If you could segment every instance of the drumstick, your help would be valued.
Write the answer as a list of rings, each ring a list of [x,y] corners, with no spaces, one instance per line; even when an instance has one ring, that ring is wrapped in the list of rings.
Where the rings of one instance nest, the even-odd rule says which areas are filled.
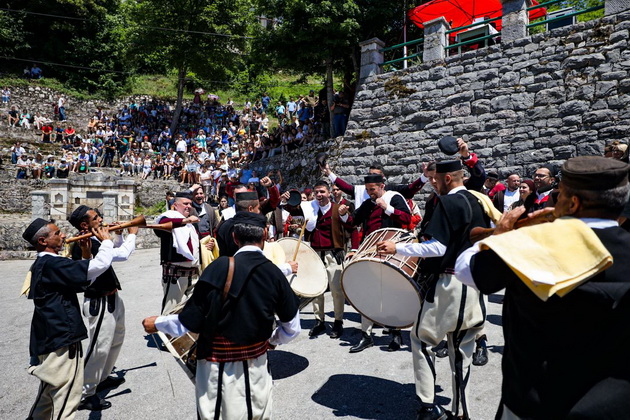
[[[309,219],[305,219],[303,224],[302,227],[299,238],[298,239],[298,243],[295,250],[292,261],[296,261],[296,260],[300,246],[304,233],[306,225]]]

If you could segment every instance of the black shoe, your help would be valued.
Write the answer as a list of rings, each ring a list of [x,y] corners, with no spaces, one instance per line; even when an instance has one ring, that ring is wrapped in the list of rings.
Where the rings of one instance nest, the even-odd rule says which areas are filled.
[[[110,389],[116,388],[125,382],[125,377],[109,376],[104,380],[97,386],[96,391],[97,393],[105,390]]]
[[[448,347],[446,341],[441,341],[440,344],[432,349],[434,352],[436,357],[441,358],[447,357],[448,355]]]
[[[343,323],[344,322],[335,320],[330,334],[330,338],[336,339],[340,338],[343,334]]]
[[[111,407],[111,403],[103,399],[100,399],[97,395],[93,395],[87,398],[82,399],[78,407],[79,410],[102,411]]]
[[[373,340],[371,336],[365,333],[362,333],[362,337],[360,341],[354,346],[349,349],[350,353],[357,353],[362,351],[368,348],[373,346]]]
[[[485,335],[481,337],[476,341],[476,348],[472,360],[472,364],[476,366],[482,366],[488,364],[488,357],[486,337]]]
[[[423,407],[418,411],[417,420],[447,420],[448,416],[444,409],[436,404],[435,406],[431,406]]]
[[[326,327],[324,322],[322,321],[317,321],[316,325],[309,331],[309,337],[314,337],[319,335],[325,332],[326,331]]]
[[[400,330],[391,330],[391,333],[392,339],[388,346],[388,351],[392,352],[400,349],[402,345],[402,338]]]

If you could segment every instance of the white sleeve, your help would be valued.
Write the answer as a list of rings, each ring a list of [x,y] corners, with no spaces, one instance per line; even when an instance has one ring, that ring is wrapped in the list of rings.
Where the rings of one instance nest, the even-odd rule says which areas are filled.
[[[455,264],[455,277],[464,284],[473,288],[477,289],[476,285],[472,276],[470,268],[470,262],[473,256],[480,251],[479,243],[475,243],[475,244],[461,253],[458,257]]]
[[[291,274],[292,274],[292,269],[289,263],[283,263],[278,265],[277,266],[285,277]]]
[[[331,182],[332,183],[334,184],[337,178],[337,175],[332,172],[329,173],[329,178]]]
[[[114,246],[115,249],[119,247],[123,244],[123,239],[124,239],[121,233],[117,232],[113,232],[112,238]]]
[[[340,215],[340,220],[344,223],[346,223],[348,219],[349,215],[349,212],[344,215]]]
[[[269,340],[270,344],[274,345],[285,344],[289,342],[298,336],[301,331],[300,318],[300,314],[298,310],[296,314],[292,320],[288,322],[278,322],[278,325],[272,334],[271,338]]]
[[[179,320],[179,314],[175,314],[173,315],[159,316],[155,321],[155,326],[158,331],[165,333],[173,337],[178,337],[183,335],[189,331],[186,327],[183,326]]]
[[[110,240],[106,240],[102,242],[96,257],[90,260],[88,268],[88,280],[92,282],[100,275],[106,271],[111,265],[113,258],[113,242]]]
[[[128,234],[122,245],[118,247],[113,249],[113,261],[126,261],[135,249],[136,239],[136,234]]]
[[[388,205],[386,209],[383,211],[389,216],[390,216],[394,213],[395,209],[392,205]]]
[[[419,257],[440,257],[445,255],[446,250],[446,246],[435,239],[432,239],[426,242],[418,243],[396,244],[396,252],[401,255]]]

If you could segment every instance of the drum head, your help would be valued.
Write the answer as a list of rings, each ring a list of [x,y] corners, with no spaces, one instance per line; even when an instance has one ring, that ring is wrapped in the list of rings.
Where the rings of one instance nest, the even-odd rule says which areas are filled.
[[[296,260],[298,263],[298,273],[286,277],[295,293],[301,297],[316,297],[322,294],[326,291],[328,283],[328,276],[325,266],[320,257],[308,244],[301,242]],[[282,238],[276,242],[284,251],[287,262],[292,259],[299,241],[295,238]]]
[[[419,291],[414,282],[396,268],[379,260],[371,260],[367,259],[352,262],[344,269],[341,280],[343,291],[351,305],[363,316],[380,325],[388,327],[405,328],[414,324],[420,310],[421,302]]]

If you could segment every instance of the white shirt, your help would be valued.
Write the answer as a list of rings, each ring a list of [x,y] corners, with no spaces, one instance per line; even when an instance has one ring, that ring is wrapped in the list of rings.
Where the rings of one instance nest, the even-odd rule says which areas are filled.
[[[512,204],[519,200],[520,196],[519,190],[518,187],[515,191],[511,191],[507,188],[504,192],[504,207],[503,212],[507,211]]]
[[[455,266],[455,277],[464,284],[477,290],[470,268],[470,262],[473,256],[480,251],[480,247],[479,243],[472,244],[474,245],[461,253],[457,259]],[[619,226],[617,221],[608,219],[590,218],[582,218],[581,220],[585,223],[592,229],[602,229]]]
[[[289,342],[298,336],[301,330],[299,314],[299,309],[292,320],[288,322],[277,322],[277,326],[273,332],[269,340],[270,344],[274,345],[285,344]],[[180,323],[179,319],[179,315],[168,315],[164,316],[159,316],[155,321],[155,325],[156,329],[171,336],[180,336],[188,332],[187,328]],[[248,252],[253,251],[263,253],[259,247],[251,245],[245,245],[234,254],[237,255],[242,252]]]

